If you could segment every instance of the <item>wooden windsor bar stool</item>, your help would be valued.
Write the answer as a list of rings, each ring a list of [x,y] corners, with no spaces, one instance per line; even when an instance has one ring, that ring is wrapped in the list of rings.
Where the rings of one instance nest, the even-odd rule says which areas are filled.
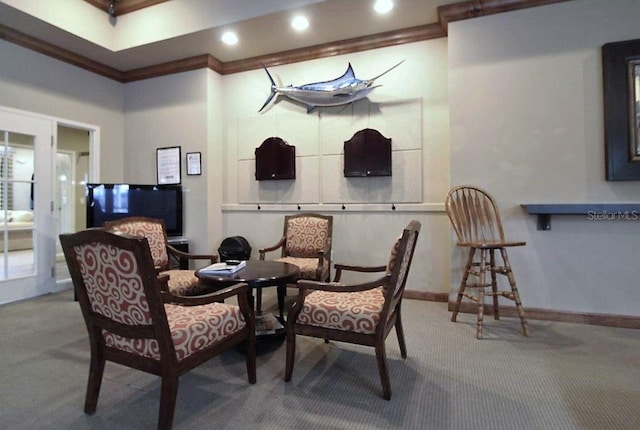
[[[457,246],[469,247],[469,253],[452,314],[452,322],[456,321],[463,297],[477,303],[477,338],[482,339],[485,295],[493,298],[493,314],[495,319],[499,320],[499,297],[503,297],[514,301],[521,323],[524,335],[529,336],[528,326],[514,276],[507,254],[507,248],[526,245],[525,241],[507,241],[504,234],[500,214],[494,199],[485,191],[477,187],[464,185],[452,188],[446,197],[445,208],[458,239]],[[511,288],[508,290],[498,290],[498,275],[505,275]],[[469,282],[469,276],[475,277],[475,282]],[[476,290],[478,294],[473,294],[468,290]],[[495,257],[497,253],[503,264]]]

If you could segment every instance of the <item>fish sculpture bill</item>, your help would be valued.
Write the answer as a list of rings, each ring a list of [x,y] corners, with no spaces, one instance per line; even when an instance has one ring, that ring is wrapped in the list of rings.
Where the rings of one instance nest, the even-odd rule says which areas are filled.
[[[323,107],[345,105],[356,101],[366,97],[376,88],[381,85],[373,85],[375,80],[402,64],[403,60],[387,70],[375,77],[370,79],[359,79],[355,77],[355,74],[350,63],[345,73],[338,78],[333,80],[313,83],[297,86],[277,86],[267,67],[262,65],[271,82],[271,87],[270,94],[265,102],[258,112],[262,112],[276,96],[282,95],[288,98],[307,105],[307,113],[311,112],[315,107]]]

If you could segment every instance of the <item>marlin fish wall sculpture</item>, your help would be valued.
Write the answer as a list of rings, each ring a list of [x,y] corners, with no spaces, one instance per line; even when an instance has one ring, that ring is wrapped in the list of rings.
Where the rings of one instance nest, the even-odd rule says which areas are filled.
[[[282,95],[291,99],[302,103],[307,106],[307,113],[311,112],[315,107],[322,106],[335,106],[348,104],[363,98],[367,97],[369,93],[380,85],[373,86],[374,81],[398,66],[405,60],[403,60],[374,78],[363,80],[356,78],[350,62],[345,73],[339,78],[329,81],[311,83],[299,86],[291,86],[281,87],[277,86],[273,78],[267,68],[263,66],[271,82],[271,90],[269,96],[259,111],[260,112],[273,100],[276,95]]]

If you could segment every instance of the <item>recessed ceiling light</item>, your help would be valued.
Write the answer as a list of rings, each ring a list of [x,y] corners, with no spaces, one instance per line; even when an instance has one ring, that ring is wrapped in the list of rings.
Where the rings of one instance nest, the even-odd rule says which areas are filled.
[[[238,43],[238,38],[236,34],[230,31],[226,31],[222,36],[221,39],[225,44],[230,45],[234,45]]]
[[[374,5],[374,9],[379,13],[382,14],[388,13],[392,9],[394,5],[392,0],[377,0]]]
[[[309,21],[303,16],[297,16],[292,20],[291,25],[295,30],[302,31],[308,28],[309,26]]]

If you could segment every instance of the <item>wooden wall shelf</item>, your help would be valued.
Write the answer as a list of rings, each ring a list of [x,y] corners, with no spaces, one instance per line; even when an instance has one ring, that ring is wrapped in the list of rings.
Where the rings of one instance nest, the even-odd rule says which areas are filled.
[[[616,219],[640,219],[640,203],[565,203],[561,204],[520,204],[530,214],[537,215],[537,229],[545,231],[551,230],[551,215],[591,215],[596,219],[611,219],[606,217],[609,215]]]

